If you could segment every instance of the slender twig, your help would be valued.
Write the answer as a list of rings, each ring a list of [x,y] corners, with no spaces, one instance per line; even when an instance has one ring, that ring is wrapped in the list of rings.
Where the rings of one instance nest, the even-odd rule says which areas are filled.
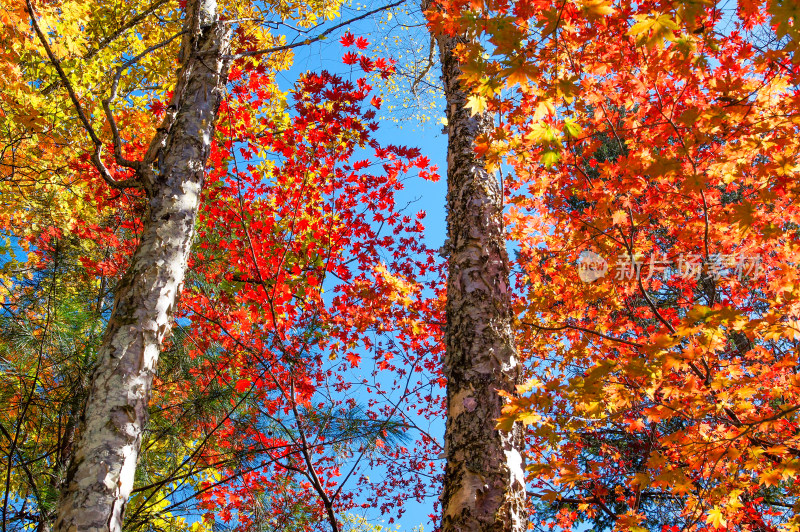
[[[232,59],[238,59],[246,57],[251,57],[265,54],[288,50],[302,46],[308,45],[322,40],[328,35],[336,30],[355,22],[363,19],[374,14],[403,4],[407,0],[399,0],[395,2],[375,9],[331,27],[313,38],[309,38],[302,41],[265,49],[244,52],[234,55]]]
[[[409,371],[406,380],[403,393],[398,401],[394,405],[392,410],[382,423],[377,432],[381,434],[391,420],[394,415],[397,411],[400,404],[407,395],[408,390],[411,377],[413,375],[413,371]],[[348,472],[331,498],[332,500],[336,499],[348,480],[356,470],[359,463],[366,453],[365,447],[360,453],[359,456]]]
[[[558,331],[566,329],[571,329],[578,330],[583,332],[601,337],[607,340],[621,343],[635,347],[640,348],[644,347],[643,344],[619,338],[613,337],[597,331],[579,326],[569,324],[553,327],[544,326],[530,322],[522,321],[523,324],[540,330],[551,331]]]

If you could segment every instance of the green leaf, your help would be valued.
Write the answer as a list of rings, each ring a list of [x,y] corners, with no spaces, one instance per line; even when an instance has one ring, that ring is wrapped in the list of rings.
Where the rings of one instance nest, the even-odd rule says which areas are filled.
[[[541,161],[546,168],[550,168],[559,162],[560,158],[560,153],[553,150],[546,150],[541,157]]]

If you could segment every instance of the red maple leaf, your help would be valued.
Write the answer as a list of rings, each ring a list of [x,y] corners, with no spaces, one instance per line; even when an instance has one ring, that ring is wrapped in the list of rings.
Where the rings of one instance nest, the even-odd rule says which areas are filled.
[[[362,69],[366,72],[368,72],[372,71],[374,67],[373,63],[371,59],[365,56],[360,56],[358,60]]]

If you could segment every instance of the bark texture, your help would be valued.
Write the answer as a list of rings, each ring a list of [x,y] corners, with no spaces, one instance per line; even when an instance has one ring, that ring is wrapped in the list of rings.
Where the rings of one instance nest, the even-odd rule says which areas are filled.
[[[227,80],[230,51],[230,26],[217,21],[215,0],[190,0],[187,4],[186,31],[181,49],[181,65],[167,118],[137,171],[147,193],[148,205],[141,241],[117,290],[114,306],[97,359],[65,489],[60,496],[54,532],[121,531],[125,505],[132,490],[143,428],[147,421],[151,386],[162,341],[171,328],[174,305],[183,283],[209,151],[219,107]]]
[[[465,106],[467,95],[460,82],[461,69],[453,51],[461,37],[439,35],[438,40],[447,108],[448,132],[447,205],[448,237],[444,250],[449,260],[447,295],[444,372],[447,378],[447,419],[445,437],[446,468],[442,498],[443,513],[442,528],[445,532],[489,531],[520,532],[526,529],[524,471],[520,452],[523,440],[520,426],[506,434],[495,429],[504,401],[498,394],[499,389],[513,394],[521,374],[512,335],[512,314],[508,289],[509,270],[502,218],[502,192],[497,179],[486,171],[483,161],[474,154],[474,138],[493,127],[490,117],[482,115],[471,116]],[[423,0],[423,9],[429,9],[429,0]]]

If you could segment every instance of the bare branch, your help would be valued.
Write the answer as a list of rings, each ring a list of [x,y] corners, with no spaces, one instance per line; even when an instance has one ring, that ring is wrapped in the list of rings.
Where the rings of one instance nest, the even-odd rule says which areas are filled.
[[[270,48],[252,51],[244,52],[234,55],[232,59],[237,59],[245,57],[250,57],[287,50],[311,44],[322,40],[328,35],[336,30],[355,22],[363,19],[374,14],[403,4],[407,0],[399,0],[391,4],[372,10],[361,15],[331,27],[313,38],[309,38],[303,41],[279,46]]]

